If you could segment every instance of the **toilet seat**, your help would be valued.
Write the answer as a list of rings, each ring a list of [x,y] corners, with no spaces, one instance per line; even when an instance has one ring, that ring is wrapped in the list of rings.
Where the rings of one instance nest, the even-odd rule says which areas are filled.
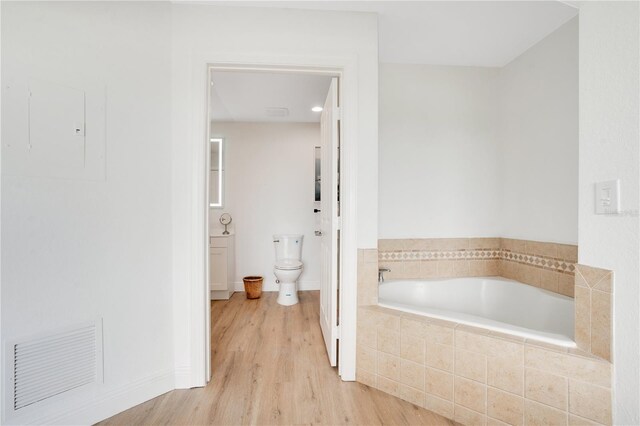
[[[286,259],[278,261],[275,264],[275,269],[282,270],[297,270],[302,268],[303,264],[301,261],[293,259]]]

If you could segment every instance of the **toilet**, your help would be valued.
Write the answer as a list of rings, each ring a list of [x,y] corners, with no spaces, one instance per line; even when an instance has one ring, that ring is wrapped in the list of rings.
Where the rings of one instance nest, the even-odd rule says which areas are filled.
[[[280,305],[290,306],[298,303],[299,299],[297,293],[296,283],[303,270],[303,265],[301,261],[301,256],[303,235],[274,235],[273,240],[275,248],[276,260],[274,267],[274,274],[279,285],[279,293],[277,301]]]

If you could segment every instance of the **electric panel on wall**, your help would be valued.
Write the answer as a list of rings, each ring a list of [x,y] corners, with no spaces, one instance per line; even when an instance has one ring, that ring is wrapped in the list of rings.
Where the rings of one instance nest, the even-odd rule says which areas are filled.
[[[106,103],[106,87],[82,82],[73,83],[35,78],[11,80],[3,84],[2,97],[2,174],[22,176],[92,180],[103,180],[105,176]]]

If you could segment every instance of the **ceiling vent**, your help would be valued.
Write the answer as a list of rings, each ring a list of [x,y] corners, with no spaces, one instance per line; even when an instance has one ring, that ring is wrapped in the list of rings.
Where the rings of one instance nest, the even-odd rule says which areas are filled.
[[[269,117],[275,118],[280,117],[285,117],[289,116],[289,112],[288,108],[280,107],[267,107],[266,109],[265,107],[266,115]]]

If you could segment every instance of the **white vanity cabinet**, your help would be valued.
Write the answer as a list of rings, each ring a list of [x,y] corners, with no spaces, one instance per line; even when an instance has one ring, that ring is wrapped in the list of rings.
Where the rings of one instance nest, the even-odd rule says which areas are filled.
[[[217,235],[209,237],[210,255],[209,276],[210,296],[211,300],[225,300],[230,298],[234,291],[235,258],[234,239],[234,235]]]

